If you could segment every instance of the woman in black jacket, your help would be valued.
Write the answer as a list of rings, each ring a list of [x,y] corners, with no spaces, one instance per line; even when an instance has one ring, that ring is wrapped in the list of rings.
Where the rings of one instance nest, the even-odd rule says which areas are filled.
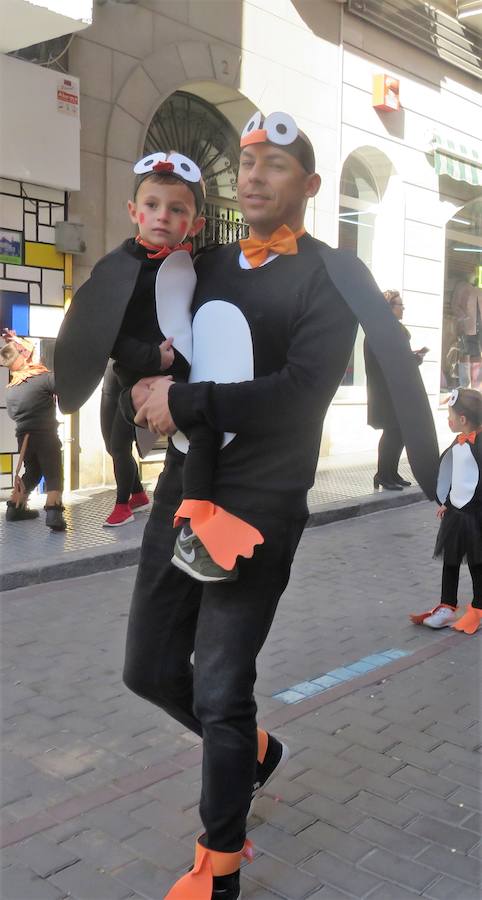
[[[410,482],[402,478],[397,471],[404,442],[390,395],[379,365],[365,339],[364,346],[365,365],[367,380],[367,424],[376,429],[383,429],[378,448],[378,468],[373,481],[375,491],[382,487],[388,490],[400,491],[405,487],[410,486]],[[397,290],[384,291],[384,296],[405,335],[408,343],[410,340],[410,333],[401,323],[404,308],[402,298]],[[427,347],[413,353],[418,365],[422,363]]]

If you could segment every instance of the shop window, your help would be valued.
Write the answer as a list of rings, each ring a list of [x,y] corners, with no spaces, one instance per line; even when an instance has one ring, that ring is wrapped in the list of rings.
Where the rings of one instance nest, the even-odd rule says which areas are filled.
[[[372,263],[375,222],[379,204],[379,195],[375,181],[369,169],[356,154],[352,154],[345,163],[342,172],[340,188],[339,227],[339,249],[349,250],[356,255],[371,269]],[[363,354],[363,332],[359,328],[355,346],[341,386],[362,386],[365,381]]]
[[[482,197],[467,203],[447,224],[446,231],[444,297],[441,378],[441,392],[445,394],[456,387],[469,387],[482,390],[481,354],[482,344]]]

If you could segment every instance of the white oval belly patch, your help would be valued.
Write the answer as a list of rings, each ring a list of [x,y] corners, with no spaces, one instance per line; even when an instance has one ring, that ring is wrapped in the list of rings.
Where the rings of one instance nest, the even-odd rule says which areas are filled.
[[[233,383],[254,380],[254,360],[252,336],[247,320],[238,307],[224,300],[212,300],[200,307],[193,320],[192,327],[192,337],[193,355],[189,382],[213,381],[217,383]],[[186,453],[188,449],[188,442],[184,434],[177,432],[172,439],[174,445],[182,452]],[[224,435],[222,447],[226,446],[236,435],[230,433]]]
[[[452,485],[450,493],[450,500],[453,506],[460,509],[468,503],[472,498],[477,487],[480,475],[478,466],[468,443],[454,445],[452,452]]]

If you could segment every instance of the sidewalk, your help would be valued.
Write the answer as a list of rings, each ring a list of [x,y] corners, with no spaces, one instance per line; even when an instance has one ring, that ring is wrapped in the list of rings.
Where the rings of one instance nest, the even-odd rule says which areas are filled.
[[[94,489],[74,492],[65,498],[67,531],[63,533],[53,533],[43,525],[43,497],[32,498],[31,506],[40,508],[40,520],[6,524],[3,503],[0,509],[0,537],[2,561],[2,572],[0,576],[0,589],[4,590],[133,565],[138,561],[146,513],[136,513],[135,522],[119,528],[102,528],[115,502],[115,491]],[[376,465],[373,454],[365,454],[361,463],[359,454],[321,460],[314,487],[309,496],[311,526],[370,513],[377,509],[412,503],[424,498],[418,486],[399,493],[385,492],[374,494],[372,480]],[[401,474],[413,481],[407,461],[400,466]]]
[[[408,611],[428,608],[438,600],[441,568],[431,557],[436,527],[433,505],[424,502],[307,530],[302,539],[290,582],[259,660],[256,691],[260,721],[290,744],[291,761],[258,803],[248,828],[257,856],[243,871],[243,900],[415,900],[480,900],[482,745],[480,726],[480,633],[472,637],[410,625]],[[4,847],[1,900],[160,900],[191,862],[194,834],[199,833],[200,749],[199,739],[124,688],[121,677],[126,620],[135,571],[133,567],[9,591],[3,597],[2,646],[3,694],[2,843]],[[471,597],[465,570],[459,594],[464,603]]]

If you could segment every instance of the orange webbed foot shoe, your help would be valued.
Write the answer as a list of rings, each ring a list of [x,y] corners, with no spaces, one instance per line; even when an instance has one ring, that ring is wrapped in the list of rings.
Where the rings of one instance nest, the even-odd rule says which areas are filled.
[[[482,620],[482,609],[478,609],[470,605],[460,619],[451,626],[455,630],[463,632],[470,635],[474,634],[480,627]]]
[[[197,841],[196,845],[194,866],[187,874],[183,876],[175,883],[166,896],[165,900],[212,900],[219,894],[220,900],[238,900],[240,895],[239,888],[239,869],[243,858],[253,861],[253,848],[251,842],[247,840],[241,851],[234,853],[226,853],[210,850]],[[233,883],[226,886],[226,880]],[[218,892],[216,884],[221,886]]]

